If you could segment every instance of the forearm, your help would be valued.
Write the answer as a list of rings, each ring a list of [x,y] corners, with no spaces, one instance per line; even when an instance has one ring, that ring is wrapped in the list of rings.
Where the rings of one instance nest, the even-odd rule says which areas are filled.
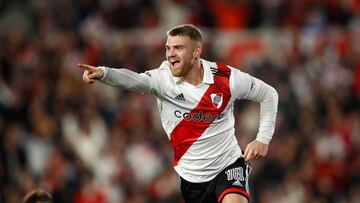
[[[126,69],[117,69],[105,67],[100,66],[102,67],[99,67],[104,73],[103,77],[98,81],[111,86],[120,87],[131,91],[142,92],[149,92],[150,90],[150,82],[149,77],[148,77],[144,74],[139,74],[130,70]]]

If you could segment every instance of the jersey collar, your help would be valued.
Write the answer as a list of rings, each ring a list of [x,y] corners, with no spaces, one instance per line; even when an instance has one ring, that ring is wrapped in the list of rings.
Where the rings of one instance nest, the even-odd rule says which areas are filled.
[[[213,84],[214,82],[213,74],[212,73],[210,67],[210,62],[203,59],[201,59],[202,66],[204,70],[204,72],[203,83],[208,84]]]
[[[203,59],[200,59],[204,72],[203,81],[204,84],[213,84],[214,82],[213,74],[212,73],[210,67],[210,62]],[[173,77],[175,83],[177,83],[177,84],[181,82],[183,80],[179,77]]]

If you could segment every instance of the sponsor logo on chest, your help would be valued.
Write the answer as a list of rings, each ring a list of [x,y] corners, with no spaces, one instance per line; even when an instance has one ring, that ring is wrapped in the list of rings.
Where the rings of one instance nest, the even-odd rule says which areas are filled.
[[[220,112],[218,113],[212,114],[214,113],[208,113],[208,110],[204,110],[207,109],[214,109],[212,108],[220,109],[223,103],[223,93],[212,93],[208,96],[205,109],[198,109],[198,111],[191,111],[187,112],[186,110],[175,110],[174,113],[175,117],[184,119],[185,120],[191,120],[197,122],[203,121],[208,122],[212,122],[216,120],[222,119],[225,115],[225,114]],[[173,96],[174,100],[180,102],[186,102],[191,103],[192,99],[186,100],[184,94],[185,93],[180,93],[175,96]]]

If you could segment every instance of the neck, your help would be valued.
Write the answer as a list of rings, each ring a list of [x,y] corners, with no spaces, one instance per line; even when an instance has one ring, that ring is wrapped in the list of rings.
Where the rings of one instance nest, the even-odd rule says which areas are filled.
[[[191,69],[185,76],[181,77],[182,79],[183,80],[195,86],[200,85],[202,83],[203,79],[204,71],[201,64],[200,59],[196,60],[192,68]]]

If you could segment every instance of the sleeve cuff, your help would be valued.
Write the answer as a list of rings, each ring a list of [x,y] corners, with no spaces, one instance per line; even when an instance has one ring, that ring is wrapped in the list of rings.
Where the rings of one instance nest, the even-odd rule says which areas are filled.
[[[258,135],[256,139],[256,140],[260,142],[268,145],[270,143],[271,139],[272,138],[263,137],[265,136],[260,136]]]
[[[107,76],[108,72],[108,68],[103,66],[98,66],[100,67],[96,67],[102,70],[103,72],[104,73],[102,78],[98,80],[103,81]]]

